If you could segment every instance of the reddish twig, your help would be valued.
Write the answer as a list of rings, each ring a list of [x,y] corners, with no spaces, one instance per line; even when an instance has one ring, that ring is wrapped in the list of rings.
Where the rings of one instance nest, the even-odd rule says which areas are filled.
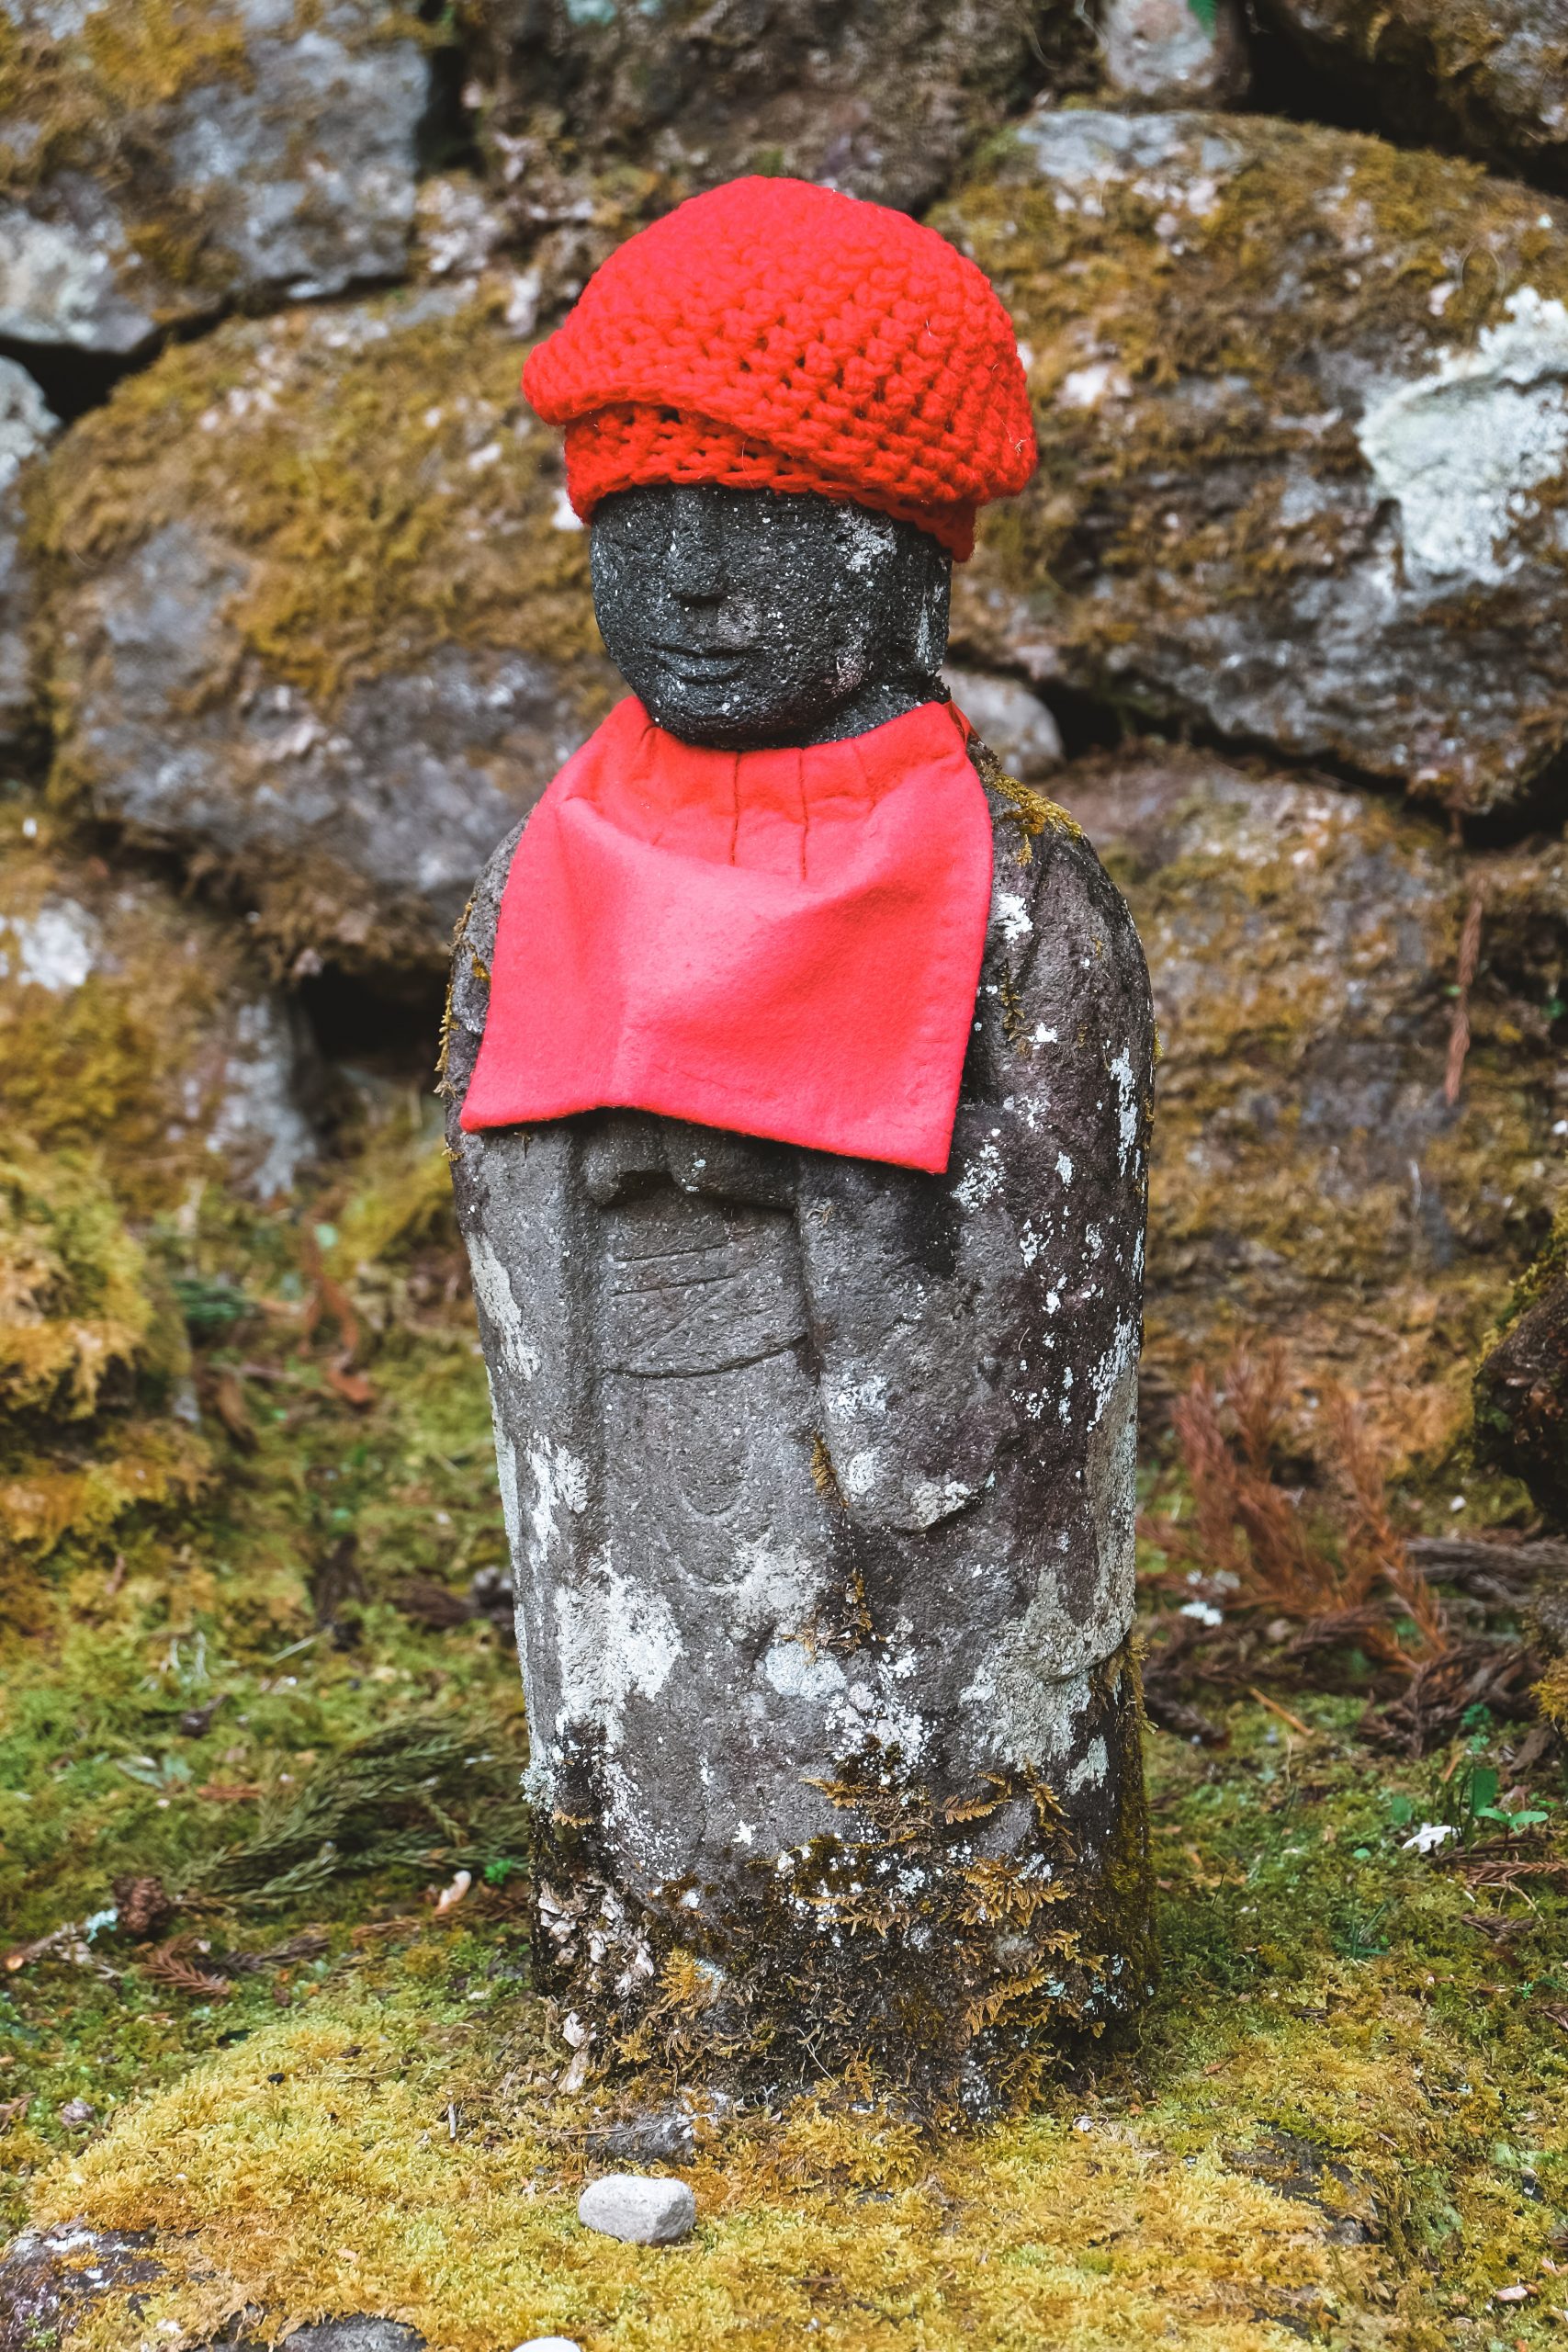
[[[1470,994],[1478,967],[1482,933],[1483,904],[1480,889],[1472,888],[1461,935],[1457,978],[1457,989],[1450,1030],[1444,1089],[1444,1102],[1451,1108],[1459,1099],[1471,1039]]]

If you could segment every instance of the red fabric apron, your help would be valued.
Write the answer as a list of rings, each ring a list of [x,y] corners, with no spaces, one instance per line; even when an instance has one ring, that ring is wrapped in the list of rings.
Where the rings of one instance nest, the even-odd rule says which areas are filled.
[[[500,910],[486,1030],[460,1122],[469,1130],[553,1119],[595,1107],[626,1106],[750,1135],[940,1172],[946,1165],[988,918],[993,840],[985,793],[964,751],[964,726],[949,705],[929,703],[860,737],[813,747],[732,753],[690,746],[654,725],[636,698],[625,699],[558,775],[531,815],[512,863]]]

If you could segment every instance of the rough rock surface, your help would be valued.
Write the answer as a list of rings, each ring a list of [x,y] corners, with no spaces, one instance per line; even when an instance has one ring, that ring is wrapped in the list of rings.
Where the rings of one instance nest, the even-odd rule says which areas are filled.
[[[1568,10],[1560,0],[1399,0],[1370,9],[1359,0],[1259,0],[1262,19],[1283,33],[1308,61],[1370,101],[1382,125],[1397,139],[1451,144],[1558,186],[1568,182]]]
[[[55,2346],[66,2345],[106,2296],[156,2284],[162,2273],[153,2240],[148,2234],[95,2231],[79,2222],[24,2232],[0,2255],[0,2352],[54,2352]],[[294,2329],[279,2340],[276,2352],[423,2352],[424,2337],[397,2322],[355,2314]],[[249,2321],[241,2318],[200,2352],[264,2352],[262,2340],[249,2333]],[[134,2291],[127,2304],[131,2316],[139,2314]]]
[[[1099,18],[1105,77],[1112,92],[1133,106],[1157,107],[1223,106],[1243,96],[1249,74],[1242,11],[1236,0],[1217,0],[1205,16],[1188,0],[1108,0]]]
[[[182,9],[126,0],[0,0],[0,335],[23,344],[124,356],[140,350],[163,328],[243,303],[321,296],[403,272],[413,218],[417,129],[429,100],[427,60],[389,0],[194,0]]]
[[[81,2224],[65,2224],[46,2230],[23,2232],[0,2256],[0,2352],[36,2352],[58,2343],[104,2292],[152,2283],[158,2277],[158,2265],[149,2257],[146,2235],[93,2231]]]
[[[954,668],[945,664],[942,675],[956,704],[1009,772],[1026,782],[1035,781],[1058,766],[1064,754],[1061,735],[1055,718],[1040,697],[1016,679]]]
[[[642,198],[660,203],[752,170],[814,179],[914,211],[941,192],[964,153],[1038,89],[1084,87],[1092,78],[1093,40],[1084,13],[1059,0],[1029,11],[998,0],[785,0],[761,7],[744,0],[682,0],[654,9],[587,6],[563,0],[466,0],[486,100],[483,133],[526,221],[562,224],[573,203],[595,209],[570,182],[572,166],[625,187],[628,164],[643,179]]]
[[[66,435],[51,463],[40,542],[51,602],[57,792],[223,876],[259,914],[255,934],[278,961],[308,973],[329,959],[397,978],[441,967],[476,868],[605,709],[615,687],[592,621],[584,537],[565,503],[557,441],[526,414],[516,385],[523,351],[508,318],[511,281],[504,279],[225,325],[199,344],[172,349]]]
[[[1154,1133],[1144,1386],[1149,1405],[1247,1330],[1285,1340],[1308,1379],[1339,1377],[1361,1392],[1399,1448],[1438,1455],[1463,1425],[1473,1356],[1561,1190],[1568,1085],[1562,1053],[1568,952],[1568,856],[1560,842],[1491,853],[1455,851],[1438,823],[1381,797],[1319,781],[1237,769],[1214,757],[1148,744],[1059,771],[1052,788],[1089,830],[1131,903],[1149,960],[1162,1046]],[[1461,930],[1475,895],[1483,905],[1479,967],[1467,1006],[1472,1035],[1457,1103],[1445,1101]]]
[[[1124,908],[1077,832],[1037,805],[1032,843],[1000,795],[991,926],[949,1170],[938,1178],[620,1113],[466,1135],[456,1123],[485,1021],[496,909],[515,842],[491,860],[456,952],[448,1071],[454,1178],[490,1367],[533,1742],[532,1785],[549,1826],[536,1947],[582,2008],[567,2021],[582,2062],[608,2052],[661,1985],[691,1979],[679,2032],[738,2071],[763,2057],[773,2080],[868,2052],[919,2097],[976,2105],[1016,2087],[1051,2029],[1132,2005],[1144,1985],[1136,1708],[1123,1646],[1132,1613],[1134,1436],[1152,1027],[1143,959]],[[828,1934],[832,1920],[875,1925],[872,1937]]]
[[[676,2244],[689,2236],[696,2220],[695,2198],[689,2185],[676,2179],[622,2174],[604,2176],[586,2186],[578,2201],[578,2218],[584,2226],[626,2242],[649,2245]]]
[[[34,718],[36,703],[28,633],[35,598],[33,571],[21,548],[23,522],[18,480],[24,466],[45,447],[56,429],[56,422],[33,378],[13,361],[0,357],[0,760],[24,747]]]
[[[1484,1358],[1477,1375],[1475,1397],[1478,1435],[1488,1459],[1525,1483],[1532,1502],[1551,1528],[1568,1528],[1568,1278],[1557,1270]],[[1562,1254],[1561,1242],[1553,1254],[1560,1269]]]
[[[89,1148],[101,1153],[117,1191],[135,1211],[171,1214],[196,1182],[212,1178],[264,1199],[290,1189],[314,1147],[291,1015],[232,927],[182,900],[152,876],[110,870],[101,859],[73,847],[55,819],[0,808],[0,1101],[8,1142],[22,1133],[41,1148]]]
[[[416,2331],[399,2323],[381,2318],[357,2314],[321,2322],[293,2330],[277,2341],[273,2352],[423,2352],[425,2338]],[[265,2352],[265,2339],[243,2334],[228,2334],[203,2348],[203,2352]]]
[[[1008,140],[987,176],[937,216],[998,282],[1030,354],[1043,462],[1021,504],[986,518],[980,557],[955,577],[954,655],[1154,714],[1159,720],[1344,764],[1474,810],[1561,795],[1553,779],[1568,732],[1561,648],[1568,612],[1562,514],[1568,461],[1568,216],[1531,191],[1481,178],[1474,167],[1356,136],[1254,117],[1039,113]]]

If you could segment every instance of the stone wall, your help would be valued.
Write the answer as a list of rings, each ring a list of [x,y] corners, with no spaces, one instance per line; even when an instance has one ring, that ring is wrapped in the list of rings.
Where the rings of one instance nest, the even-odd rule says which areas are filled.
[[[423,1019],[473,873],[614,695],[554,444],[517,394],[520,363],[616,239],[688,191],[744,170],[797,171],[920,212],[991,271],[1017,318],[1036,405],[1043,464],[1025,498],[990,515],[955,599],[954,680],[1000,752],[1079,815],[1134,898],[1163,1021],[1146,1386],[1154,1416],[1192,1357],[1259,1328],[1381,1396],[1408,1450],[1436,1461],[1463,1420],[1466,1367],[1561,1192],[1564,779],[1568,775],[1568,211],[1561,201],[1565,29],[1559,10],[1409,0],[1375,16],[1324,0],[1197,9],[1147,0],[931,9],[919,0],[615,9],[470,0],[450,12],[343,0],[0,0],[0,751],[14,813],[51,809],[58,854],[185,907],[204,967],[239,957],[276,1074],[264,1125],[298,1110],[323,990],[353,989],[360,1034]],[[25,1133],[42,1116],[13,1061],[5,1099]]]

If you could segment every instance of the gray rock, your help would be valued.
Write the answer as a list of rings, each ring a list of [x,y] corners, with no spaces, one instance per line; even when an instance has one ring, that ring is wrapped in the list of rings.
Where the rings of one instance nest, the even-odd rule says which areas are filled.
[[[90,1138],[122,1161],[121,1173],[139,1193],[153,1184],[159,1207],[174,1208],[193,1182],[218,1176],[240,1192],[263,1200],[289,1190],[318,1143],[306,1106],[305,1062],[289,1009],[232,925],[191,904],[153,876],[109,872],[101,860],[51,838],[62,830],[48,821],[18,835],[14,821],[0,851],[0,1034],[7,1061],[25,1063],[28,1086],[13,1076],[11,1115],[45,1144],[85,1141],[73,1094],[84,1054],[97,1066],[86,1117]],[[107,1135],[91,1134],[94,1120],[106,1124]]]
[[[476,70],[485,92],[482,133],[525,222],[562,221],[576,204],[590,220],[597,190],[616,202],[615,164],[654,165],[682,194],[755,170],[816,179],[906,209],[919,210],[943,187],[964,153],[1038,90],[1085,88],[1093,79],[1093,38],[1085,14],[1063,0],[1029,12],[996,0],[789,0],[765,8],[713,6],[710,0],[680,0],[657,9],[585,6],[570,0],[475,0]],[[571,187],[560,180],[561,122],[591,177]]]
[[[942,675],[955,702],[1010,772],[1028,783],[1059,766],[1063,757],[1062,739],[1054,716],[1039,695],[1017,680],[953,667],[946,664]]]
[[[653,2245],[681,2243],[691,2234],[696,2217],[695,2195],[687,2184],[675,2179],[621,2174],[604,2177],[587,2185],[578,2200],[578,2218],[586,2227],[629,2243]]]
[[[1390,1446],[1437,1460],[1468,1419],[1471,1366],[1554,1205],[1568,1094],[1558,975],[1568,962],[1568,848],[1558,839],[1459,853],[1428,815],[1322,778],[1239,769],[1213,755],[1149,743],[1074,763],[1051,786],[1090,831],[1132,906],[1149,960],[1163,1051],[1154,1138],[1143,1382],[1151,1407],[1185,1385],[1195,1359],[1221,1362],[1240,1331],[1283,1341],[1309,1390],[1338,1379],[1361,1396]],[[1472,1040],[1456,1102],[1445,1100],[1461,933],[1475,895],[1483,905],[1479,969],[1469,1003]]]
[[[24,748],[36,716],[37,700],[28,633],[36,600],[36,582],[32,566],[23,551],[19,478],[26,464],[45,447],[59,427],[32,376],[14,362],[0,357],[0,760]]]
[[[1491,0],[1481,9],[1463,0],[1396,0],[1370,11],[1359,0],[1259,0],[1259,17],[1286,38],[1309,62],[1369,101],[1381,123],[1396,138],[1456,144],[1501,166],[1519,168],[1554,187],[1568,184],[1568,8],[1562,0]]]
[[[1243,13],[1235,0],[1215,0],[1208,22],[1190,0],[1106,0],[1099,20],[1106,80],[1115,93],[1133,103],[1153,107],[1225,105],[1244,95],[1248,74]]]
[[[280,965],[308,973],[333,961],[396,979],[441,969],[476,867],[606,707],[614,680],[595,650],[583,535],[561,512],[556,450],[524,414],[516,388],[520,349],[504,316],[504,290],[485,285],[223,325],[196,351],[174,351],[68,435],[58,455],[50,573],[58,788],[105,818],[220,875],[259,915],[255,934]],[[296,495],[292,476],[309,447],[321,503]],[[100,514],[102,486],[113,481],[116,499],[107,526]]]
[[[97,2109],[87,2101],[78,2098],[63,2103],[58,2110],[60,2120],[69,2128],[75,2129],[90,2124],[96,2119]]]
[[[1135,1700],[1122,1663],[1133,1603],[1133,1455],[1152,1026],[1142,956],[1124,907],[1080,838],[1046,826],[1029,855],[999,794],[992,920],[951,1163],[940,1178],[618,1113],[467,1135],[456,1124],[484,1023],[497,905],[515,842],[498,851],[479,887],[455,960],[449,1060],[454,1176],[491,1380],[543,1835],[539,1969],[583,2004],[568,2022],[580,2058],[631,2020],[671,1946],[701,1961],[723,2066],[761,2038],[773,2078],[867,2047],[916,2089],[982,2106],[1042,2031],[1129,2006],[1144,1992]],[[1045,1885],[1069,1869],[1089,1968],[1064,1949],[1052,1903],[976,1928],[965,1889],[988,1868]],[[1076,1860],[1026,1797],[1043,1781],[1058,1797]],[[1105,1868],[1132,1837],[1131,1871],[1110,1901]],[[1009,2012],[1004,2030],[975,2026],[992,1997]],[[886,1808],[905,1824],[895,1862]]]
[[[37,2352],[38,2346],[54,2344],[107,2292],[153,2284],[161,2272],[146,2250],[152,2242],[145,2234],[93,2231],[78,2222],[46,2230],[23,2232],[0,2256],[0,2352]],[[132,2292],[131,2310],[138,2308]]]
[[[1568,216],[1533,193],[1361,137],[1258,118],[1066,112],[1032,117],[994,166],[938,218],[997,279],[1029,349],[1044,462],[1018,513],[1002,517],[954,585],[954,658],[1298,757],[1325,758],[1472,810],[1525,801],[1568,740],[1561,650],[1568,612],[1561,502],[1568,470],[1568,287],[1559,257]]]
[[[175,54],[154,55],[151,32],[139,41],[133,0],[114,0],[96,15],[123,17],[117,41],[95,42],[85,11],[62,10],[42,0],[0,0],[0,19],[14,48],[13,84],[20,92],[0,130],[0,334],[21,343],[120,355],[136,352],[162,328],[242,302],[320,296],[403,273],[414,211],[417,126],[429,100],[429,67],[384,0],[328,0],[302,19],[285,0],[246,0],[233,12],[206,0],[187,12]]]
[[[385,2319],[360,2314],[320,2322],[293,2331],[278,2342],[275,2352],[424,2352],[425,2338],[409,2326]],[[226,2335],[203,2348],[203,2352],[265,2352],[260,2339]]]

